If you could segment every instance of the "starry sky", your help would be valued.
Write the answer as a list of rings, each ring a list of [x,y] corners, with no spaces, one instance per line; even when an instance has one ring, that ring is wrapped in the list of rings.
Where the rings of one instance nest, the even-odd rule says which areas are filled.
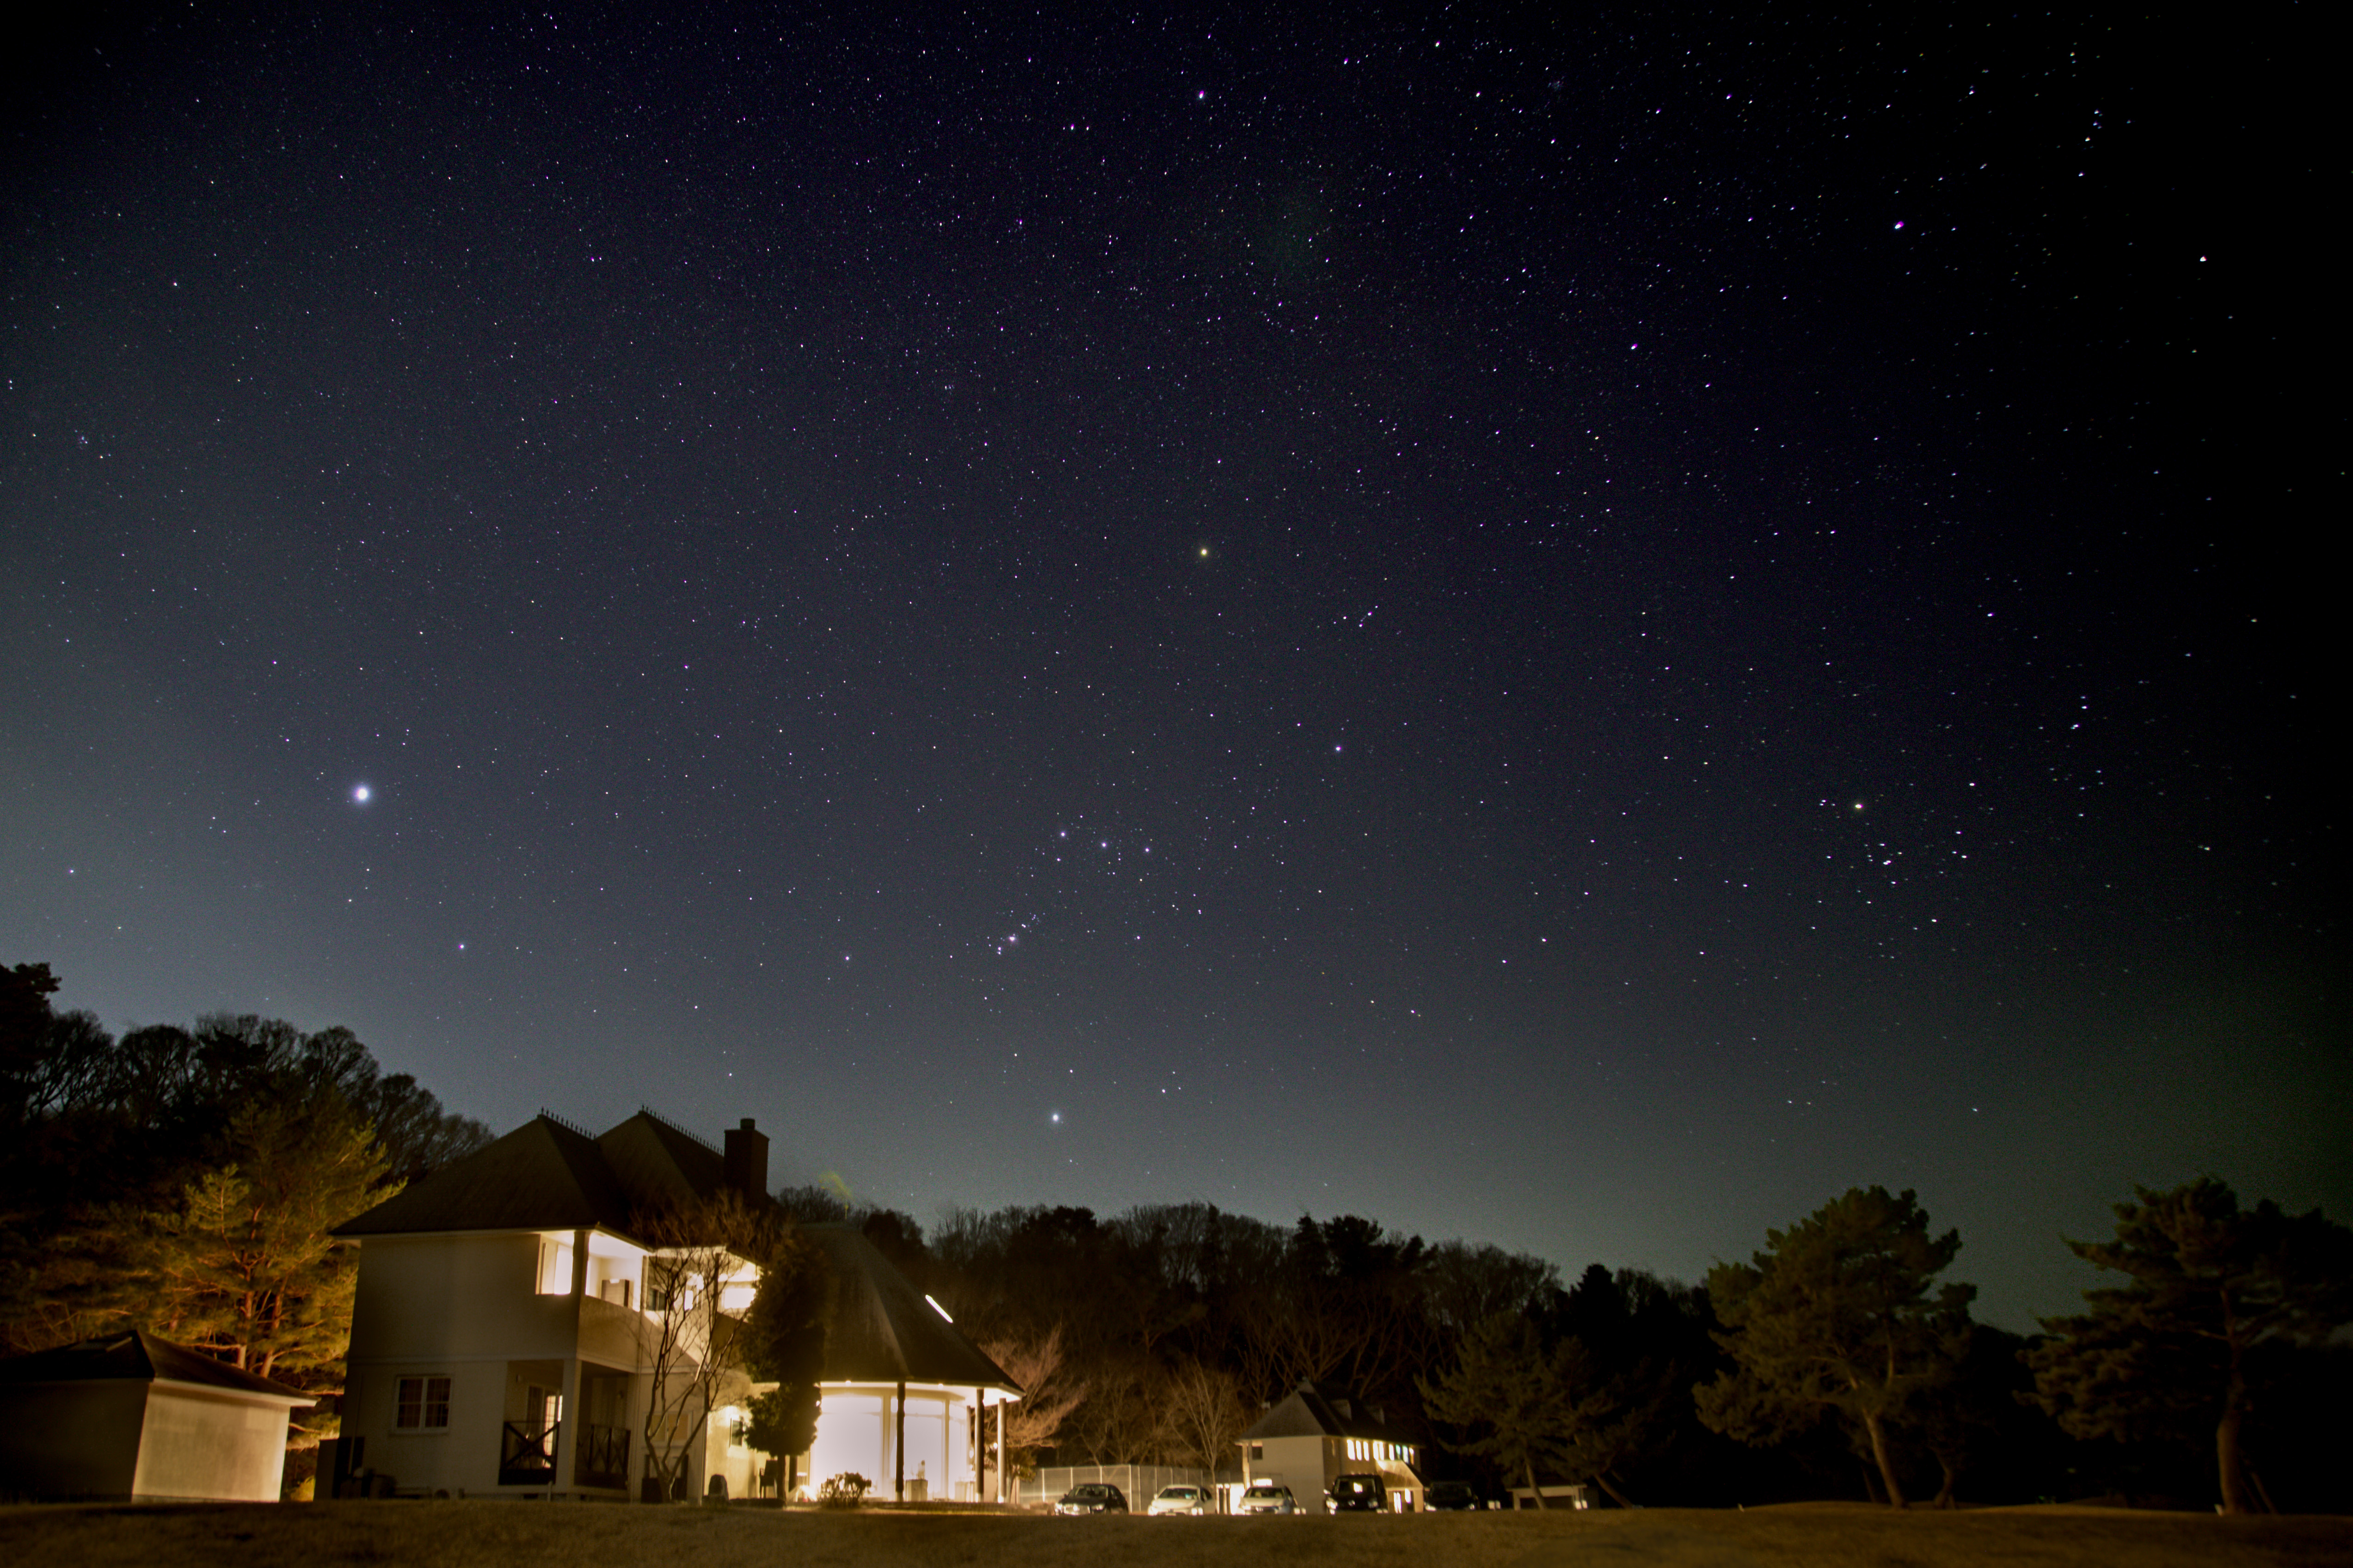
[[[2058,1240],[2105,1232],[2108,1203],[2206,1172],[2295,1207],[2353,1208],[2334,796],[2318,784],[2318,735],[2342,690],[2306,540],[2341,504],[2342,405],[2297,389],[2329,319],[2309,204],[2333,183],[2310,8],[2260,7],[2231,36],[2179,35],[2128,11],[1985,19],[1873,8],[947,9],[339,5],[312,14],[199,4],[74,7],[12,63],[0,126],[0,962],[47,962],[112,1028],[243,1010],[354,1029],[384,1062],[503,1131],[543,1107],[597,1128],[647,1105],[704,1134],[756,1116],[780,1183],[837,1173],[860,1199],[908,1208],[1200,1200],[1284,1223],[1307,1211],[1694,1279],[1854,1184],[1916,1188],[2000,1324],[2068,1309],[2090,1277]]]

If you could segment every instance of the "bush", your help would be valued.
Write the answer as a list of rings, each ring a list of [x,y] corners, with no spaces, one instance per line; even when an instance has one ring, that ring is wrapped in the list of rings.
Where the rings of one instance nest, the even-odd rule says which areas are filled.
[[[844,1472],[826,1479],[819,1491],[818,1500],[825,1508],[848,1509],[859,1506],[871,1484],[864,1476],[850,1472]]]

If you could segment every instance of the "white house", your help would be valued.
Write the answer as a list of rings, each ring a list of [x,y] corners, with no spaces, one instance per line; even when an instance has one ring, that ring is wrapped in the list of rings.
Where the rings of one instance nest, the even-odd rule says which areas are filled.
[[[1302,1510],[1320,1510],[1333,1479],[1344,1474],[1380,1474],[1391,1510],[1402,1511],[1422,1508],[1424,1486],[1415,1468],[1419,1455],[1409,1435],[1386,1426],[1379,1413],[1339,1389],[1303,1381],[1292,1394],[1271,1406],[1240,1438],[1246,1483],[1262,1480],[1288,1486]]]
[[[314,1403],[308,1396],[198,1352],[133,1330],[0,1362],[0,1496],[149,1502],[201,1500],[277,1501],[280,1495],[290,1412]]]
[[[767,1141],[748,1118],[726,1133],[723,1152],[645,1111],[596,1136],[545,1114],[427,1177],[337,1230],[360,1251],[341,1442],[322,1468],[343,1491],[623,1498],[640,1490],[649,1471],[644,1444],[661,1307],[670,1292],[715,1290],[726,1313],[748,1308],[758,1277],[750,1261],[730,1258],[712,1280],[679,1276],[682,1253],[649,1245],[643,1215],[731,1189],[751,1205],[775,1206],[765,1190]],[[989,1488],[981,1465],[985,1411],[1021,1393],[853,1228],[807,1226],[831,1263],[828,1344],[815,1447],[797,1468],[816,1480],[853,1469],[890,1494],[974,1499]],[[754,1495],[772,1470],[742,1439],[750,1383],[732,1374],[696,1441],[685,1443],[684,1484],[699,1497],[723,1479],[730,1497]],[[657,1431],[669,1462],[688,1434]],[[688,1362],[709,1352],[692,1343],[681,1352]]]

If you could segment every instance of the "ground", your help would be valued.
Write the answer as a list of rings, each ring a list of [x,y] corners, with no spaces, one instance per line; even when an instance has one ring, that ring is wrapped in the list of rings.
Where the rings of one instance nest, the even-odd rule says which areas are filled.
[[[2353,1560],[2353,1520],[2318,1517],[2246,1519],[2059,1508],[1897,1513],[1838,1503],[1757,1510],[1279,1519],[1082,1519],[952,1511],[779,1514],[772,1510],[461,1501],[282,1505],[0,1508],[0,1562],[90,1568],[305,1568],[343,1562],[439,1568],[881,1568],[903,1564],[930,1568],[1247,1568],[1250,1564],[1390,1568],[1962,1568],[1995,1563],[2052,1568],[2337,1567]]]

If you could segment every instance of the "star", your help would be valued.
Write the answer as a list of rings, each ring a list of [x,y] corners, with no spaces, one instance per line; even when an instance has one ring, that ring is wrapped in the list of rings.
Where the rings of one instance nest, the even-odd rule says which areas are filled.
[[[368,804],[372,797],[372,789],[367,784],[360,784],[353,788],[352,798],[355,804],[364,805]]]

